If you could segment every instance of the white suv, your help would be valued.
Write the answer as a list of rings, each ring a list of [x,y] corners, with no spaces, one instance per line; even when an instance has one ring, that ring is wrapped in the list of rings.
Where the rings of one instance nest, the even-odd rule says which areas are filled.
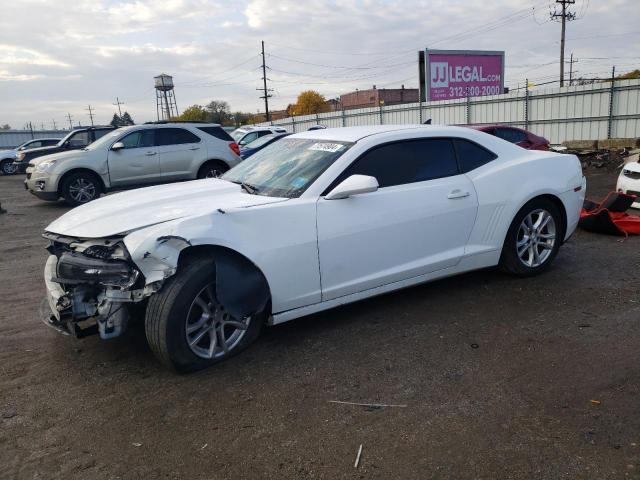
[[[108,191],[154,184],[219,176],[240,162],[238,146],[220,125],[203,123],[176,123],[154,123],[120,128],[113,131],[81,150],[63,152],[45,156],[32,160],[27,169],[26,189],[41,199],[55,201],[62,196],[71,206],[86,203]]]
[[[240,147],[246,145],[263,136],[278,133],[285,133],[288,131],[282,127],[270,127],[264,126],[260,127],[244,126],[233,131],[231,135]]]

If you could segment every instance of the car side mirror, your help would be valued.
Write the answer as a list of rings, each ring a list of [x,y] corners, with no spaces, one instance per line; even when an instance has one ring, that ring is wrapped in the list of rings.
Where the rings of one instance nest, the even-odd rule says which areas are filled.
[[[355,174],[357,175],[352,175],[344,180],[328,193],[325,197],[326,200],[334,200],[347,198],[354,195],[373,192],[377,191],[379,185],[377,179],[371,176],[361,175]]]
[[[118,151],[125,148],[125,147],[124,143],[120,142],[116,142],[111,146],[111,150],[116,151]]]

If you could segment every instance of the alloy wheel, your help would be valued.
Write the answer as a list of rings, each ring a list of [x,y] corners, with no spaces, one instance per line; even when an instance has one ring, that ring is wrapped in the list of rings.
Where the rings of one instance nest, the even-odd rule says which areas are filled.
[[[517,255],[521,262],[528,267],[533,268],[538,267],[545,263],[550,256],[556,243],[556,224],[554,218],[547,210],[541,209],[536,209],[525,216],[519,228],[516,241]]]
[[[79,177],[72,182],[69,186],[69,193],[73,200],[78,203],[85,203],[94,199],[96,195],[97,191],[95,184],[89,180],[85,178]]]
[[[220,358],[235,348],[241,341],[249,327],[251,316],[241,320],[235,319],[218,301],[215,294],[215,281],[206,286],[200,291],[191,304],[185,322],[185,334],[187,343],[192,352],[199,357],[206,359]]]
[[[2,173],[5,175],[10,175],[14,174],[17,170],[18,167],[15,165],[10,161],[6,161],[1,164],[2,168]]]

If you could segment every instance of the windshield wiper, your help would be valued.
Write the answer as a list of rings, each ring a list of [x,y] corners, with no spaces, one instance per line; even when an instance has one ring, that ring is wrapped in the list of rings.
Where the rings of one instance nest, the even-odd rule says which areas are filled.
[[[251,194],[255,194],[258,192],[258,188],[252,185],[242,182],[241,181],[240,185],[247,193]]]

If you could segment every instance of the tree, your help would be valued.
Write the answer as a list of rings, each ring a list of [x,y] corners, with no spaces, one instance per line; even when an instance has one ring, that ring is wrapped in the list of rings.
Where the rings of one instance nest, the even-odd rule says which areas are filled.
[[[118,115],[114,113],[113,117],[110,123],[110,125],[115,126],[113,127],[118,127],[123,125],[122,120]]]
[[[238,127],[242,125],[244,125],[248,123],[251,116],[251,114],[246,113],[238,111],[232,115],[233,126]]]
[[[232,121],[230,113],[230,107],[226,101],[222,101],[212,100],[205,108],[209,115],[208,121],[214,123],[218,123],[223,125],[228,124],[232,124]]]
[[[131,116],[130,115],[126,110],[122,115],[121,120],[123,125],[134,125],[135,123]]]
[[[176,120],[185,121],[208,121],[209,113],[202,106],[198,105],[192,105],[183,111],[182,114],[175,118]]]
[[[306,115],[327,112],[329,109],[324,96],[317,92],[312,90],[308,90],[299,94],[294,109],[296,115]]]
[[[10,130],[11,128],[12,127],[8,124],[5,124],[0,127],[1,130]]]

